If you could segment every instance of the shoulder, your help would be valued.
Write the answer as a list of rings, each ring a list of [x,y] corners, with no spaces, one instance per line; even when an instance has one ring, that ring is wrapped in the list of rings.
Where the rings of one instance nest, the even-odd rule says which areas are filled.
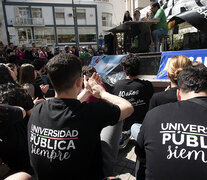
[[[153,117],[154,118],[158,117],[159,118],[166,118],[170,119],[168,118],[173,118],[173,116],[180,115],[178,114],[184,113],[185,110],[190,109],[192,109],[189,111],[192,111],[193,106],[194,107],[193,103],[187,100],[183,100],[185,101],[168,102],[170,103],[160,105],[150,110],[149,110],[147,114]]]
[[[111,108],[115,108],[116,110],[117,106],[119,108],[118,106],[107,101],[102,100],[102,101],[95,102],[85,103],[86,102],[81,103],[83,107],[91,109],[91,110],[95,108],[96,109],[100,109],[101,107],[102,110],[107,107]]]
[[[160,91],[162,92],[157,92],[153,94],[152,98],[154,99],[158,99],[163,97],[166,93],[166,91]]]
[[[152,83],[150,81],[146,80],[140,80],[140,82],[146,86],[152,86]]]
[[[176,89],[172,89],[165,91],[158,92],[154,94],[153,93],[153,98],[158,100],[162,100],[160,99],[164,100],[165,99],[170,101],[168,102],[172,102],[177,101],[177,97],[176,93],[177,89],[175,88]]]
[[[127,82],[126,79],[121,79],[123,80],[119,80],[115,83],[114,87],[115,87],[125,84]]]

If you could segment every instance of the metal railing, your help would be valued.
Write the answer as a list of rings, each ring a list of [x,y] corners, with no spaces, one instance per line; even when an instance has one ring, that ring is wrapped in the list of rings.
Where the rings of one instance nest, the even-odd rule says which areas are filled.
[[[28,18],[16,17],[14,20],[14,24],[12,25],[17,26],[44,26],[44,19],[42,18]]]
[[[40,39],[29,39],[27,40],[19,40],[19,45],[21,45],[26,44],[28,47],[31,46],[32,43],[34,43],[38,46],[44,46],[48,45],[55,44],[54,40]]]

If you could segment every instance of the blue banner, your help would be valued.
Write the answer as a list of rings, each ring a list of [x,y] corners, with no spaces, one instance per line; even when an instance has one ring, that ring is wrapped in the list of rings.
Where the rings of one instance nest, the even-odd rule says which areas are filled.
[[[91,61],[90,65],[94,66],[97,72],[101,77],[105,77],[108,74],[115,68],[119,65],[123,57],[127,55],[105,55],[103,56],[94,56]]]
[[[161,58],[159,70],[156,78],[159,79],[168,79],[167,75],[168,65],[169,60],[174,56],[179,55],[184,55],[188,57],[192,62],[196,61],[201,62],[206,66],[207,66],[207,49],[204,49],[200,50],[193,50],[179,51],[163,52]]]

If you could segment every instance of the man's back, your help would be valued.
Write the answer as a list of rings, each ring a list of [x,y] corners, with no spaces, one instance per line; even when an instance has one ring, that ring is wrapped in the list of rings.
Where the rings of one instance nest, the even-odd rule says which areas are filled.
[[[123,98],[124,98],[130,102],[134,108],[134,112],[131,116],[126,119],[124,126],[124,130],[129,130],[132,124],[135,123],[142,123],[143,119],[144,118],[147,111],[148,111],[149,101],[152,96],[153,92],[153,88],[152,84],[148,81],[141,80],[137,78],[138,79],[126,79],[118,81],[114,87],[113,93]]]
[[[57,179],[63,176],[67,179],[101,179],[101,165],[100,142],[100,133],[103,127],[116,124],[120,115],[120,111],[118,107],[106,102],[88,103],[81,103],[77,100],[73,99],[65,99],[55,98],[43,102],[35,107],[32,114],[28,125],[29,139],[29,150],[31,162],[35,172],[38,174],[38,179]]]
[[[206,179],[207,173],[206,169],[207,167],[207,159],[206,155],[207,143],[206,135],[207,131],[207,122],[206,120],[207,108],[188,100],[186,101],[176,102],[163,105],[157,107],[148,112],[142,126],[138,139],[138,147],[136,147],[136,152],[138,156],[142,156],[144,153],[143,149],[146,149],[146,179],[164,180],[169,179],[183,180],[184,179]],[[207,104],[207,98],[201,97],[202,100]]]

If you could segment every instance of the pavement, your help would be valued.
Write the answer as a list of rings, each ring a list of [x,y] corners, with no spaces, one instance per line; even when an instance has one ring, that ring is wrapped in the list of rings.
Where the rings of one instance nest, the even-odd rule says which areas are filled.
[[[130,139],[127,146],[122,150],[120,150],[118,155],[117,162],[114,169],[114,176],[117,177],[118,177],[122,180],[136,180],[135,175],[135,167],[136,155],[134,151],[135,145],[135,141],[134,139]]]

